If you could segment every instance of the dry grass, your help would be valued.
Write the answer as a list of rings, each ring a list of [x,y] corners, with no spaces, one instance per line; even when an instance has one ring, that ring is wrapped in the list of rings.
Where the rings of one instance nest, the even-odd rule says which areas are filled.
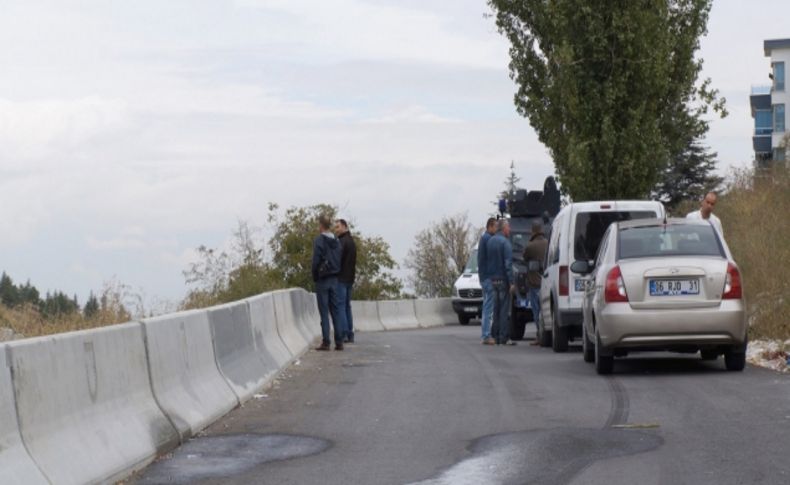
[[[785,166],[758,171],[748,170],[736,172],[727,192],[720,196],[715,212],[721,218],[726,240],[741,270],[746,298],[749,305],[751,338],[772,338],[784,340],[790,338],[790,277],[787,272],[790,266],[790,172]]]

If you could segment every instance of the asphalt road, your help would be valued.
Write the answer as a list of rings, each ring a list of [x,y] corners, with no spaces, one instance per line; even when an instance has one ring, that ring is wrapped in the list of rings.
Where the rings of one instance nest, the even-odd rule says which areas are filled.
[[[146,469],[132,482],[140,484],[187,483],[210,484],[602,484],[790,484],[790,377],[750,366],[742,373],[725,372],[722,360],[706,363],[695,357],[653,353],[616,360],[614,377],[597,377],[592,366],[583,362],[579,349],[561,354],[522,343],[515,347],[482,346],[479,341],[479,326],[451,326],[427,330],[358,334],[358,342],[343,352],[308,352],[297,365],[292,365],[264,395],[229,414],[199,436]]]

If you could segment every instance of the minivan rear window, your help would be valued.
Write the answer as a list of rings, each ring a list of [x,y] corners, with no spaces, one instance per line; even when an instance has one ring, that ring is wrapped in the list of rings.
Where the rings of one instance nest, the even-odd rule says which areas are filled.
[[[577,214],[576,219],[574,237],[574,259],[588,261],[595,258],[603,236],[609,225],[614,222],[625,221],[636,219],[645,219],[659,217],[655,211],[614,211],[610,212],[583,212]]]
[[[618,259],[654,257],[689,256],[713,256],[724,257],[724,252],[722,246],[711,225],[671,224],[666,226],[661,225],[625,228],[621,228],[618,235]]]

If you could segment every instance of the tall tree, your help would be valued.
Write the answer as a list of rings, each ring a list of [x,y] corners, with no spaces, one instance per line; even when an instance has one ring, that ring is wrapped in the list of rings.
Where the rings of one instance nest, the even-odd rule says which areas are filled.
[[[469,221],[466,213],[445,217],[437,223],[433,223],[427,228],[421,231],[416,235],[413,248],[409,250],[405,266],[413,272],[409,280],[418,296],[427,297],[437,297],[450,296],[454,282],[463,271],[476,241],[480,231],[475,229]]]
[[[521,179],[516,175],[515,170],[515,165],[514,161],[511,161],[510,170],[509,174],[504,183],[505,186],[503,190],[499,193],[498,198],[494,203],[497,207],[500,199],[510,199],[515,193],[518,188],[517,184]]]
[[[681,203],[692,200],[697,201],[702,199],[707,192],[718,189],[723,182],[723,178],[715,174],[716,154],[708,151],[706,147],[699,142],[693,140],[672,161],[663,172],[662,179],[657,185],[653,193],[653,197],[662,201],[671,212]]]
[[[514,98],[517,111],[528,119],[552,154],[562,189],[575,200],[648,197],[670,162],[698,132],[703,115],[710,106],[724,115],[723,102],[707,80],[698,85],[697,80],[703,61],[695,58],[700,36],[705,32],[712,0],[647,0],[628,2],[610,0],[594,5],[586,0],[489,0],[500,32],[511,42],[510,72],[518,88]]]

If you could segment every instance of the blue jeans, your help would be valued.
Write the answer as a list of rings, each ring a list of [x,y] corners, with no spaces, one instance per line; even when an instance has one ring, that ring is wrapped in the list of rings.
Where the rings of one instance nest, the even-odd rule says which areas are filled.
[[[510,288],[506,281],[493,279],[491,283],[494,291],[493,318],[494,326],[496,335],[494,335],[497,344],[504,344],[509,340],[510,322],[509,314],[510,308]]]
[[[494,290],[490,279],[486,279],[481,284],[483,292],[482,317],[481,330],[482,339],[486,339],[491,337],[491,331],[493,307]]]
[[[530,304],[532,310],[533,318],[535,324],[537,329],[540,321],[541,306],[540,299],[540,288],[529,288],[528,292],[528,296]]]
[[[322,340],[324,344],[330,344],[330,326],[329,319],[331,314],[334,331],[334,338],[336,345],[342,345],[345,328],[345,309],[341,304],[340,296],[337,290],[338,286],[338,281],[336,277],[330,277],[315,282],[318,307],[321,320]]]
[[[341,306],[344,307],[346,319],[344,338],[350,342],[354,342],[354,337],[353,320],[351,308],[352,291],[353,283],[338,282],[337,290],[340,298]]]

